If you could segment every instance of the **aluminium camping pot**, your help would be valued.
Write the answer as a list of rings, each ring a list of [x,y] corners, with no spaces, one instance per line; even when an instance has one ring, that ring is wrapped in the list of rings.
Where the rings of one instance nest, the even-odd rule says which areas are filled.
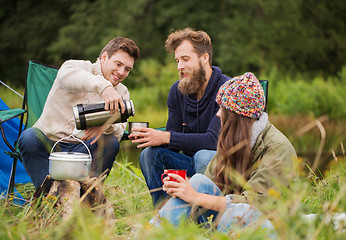
[[[56,142],[52,148],[49,158],[49,174],[53,179],[58,180],[73,180],[80,181],[85,180],[89,177],[91,166],[92,159],[91,154],[85,143],[71,135],[68,137],[72,137],[82,142],[87,149],[89,154],[82,153],[76,152],[52,152],[58,142],[66,138],[63,138]]]

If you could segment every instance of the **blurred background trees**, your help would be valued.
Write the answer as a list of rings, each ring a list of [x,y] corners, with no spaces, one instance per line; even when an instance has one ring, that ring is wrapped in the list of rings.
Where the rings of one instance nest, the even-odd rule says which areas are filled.
[[[118,0],[58,0],[54,1],[42,0],[0,0],[0,80],[20,86],[24,85],[26,62],[29,58],[59,67],[66,59],[83,59],[94,61],[102,48],[114,36],[124,36],[133,39],[141,48],[141,58],[138,64],[143,71],[149,68],[157,74],[162,74],[160,68],[173,60],[164,48],[164,42],[170,31],[187,27],[204,30],[212,37],[214,51],[213,60],[215,65],[219,65],[226,74],[233,76],[249,71],[259,74],[270,72],[273,68],[285,75],[303,73],[309,76],[322,76],[337,75],[345,64],[346,35],[345,18],[345,3],[341,0],[293,0],[289,1],[261,0],[248,0],[244,1],[232,0],[135,0],[128,1]],[[131,87],[155,84],[157,80],[145,78],[136,68],[127,84]]]

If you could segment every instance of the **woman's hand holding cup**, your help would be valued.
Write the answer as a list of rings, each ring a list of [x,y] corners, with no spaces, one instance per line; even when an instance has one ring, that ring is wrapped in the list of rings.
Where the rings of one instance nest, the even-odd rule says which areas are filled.
[[[163,186],[163,190],[170,194],[170,191],[167,189],[174,187],[178,187],[180,182],[181,183],[185,181],[187,177],[187,171],[185,170],[168,169],[167,168],[161,176],[162,183],[164,184]]]
[[[182,170],[168,169],[169,170],[164,170],[164,172],[161,177],[163,184],[163,191],[166,191],[165,192],[173,197],[177,197],[187,202],[188,203],[193,203],[196,199],[196,197],[198,194],[192,187],[186,176],[187,171],[186,170]]]

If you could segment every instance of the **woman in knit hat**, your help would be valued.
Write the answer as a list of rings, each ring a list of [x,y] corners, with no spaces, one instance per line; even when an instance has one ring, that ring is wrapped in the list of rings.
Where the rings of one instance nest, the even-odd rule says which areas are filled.
[[[215,100],[220,106],[217,116],[221,118],[221,128],[218,143],[217,153],[208,166],[205,174],[195,174],[190,180],[186,180],[175,174],[169,174],[164,180],[163,190],[173,197],[163,206],[156,217],[149,221],[157,226],[163,217],[173,224],[177,226],[183,218],[187,218],[193,214],[201,222],[207,222],[212,214],[218,221],[217,230],[224,232],[231,230],[234,225],[247,225],[258,220],[263,214],[255,207],[268,196],[268,191],[281,191],[276,188],[278,180],[282,185],[286,185],[292,176],[292,161],[296,156],[293,146],[285,136],[268,121],[268,115],[264,112],[265,106],[265,98],[263,90],[257,78],[250,72],[233,78],[222,85]],[[273,225],[266,218],[260,225],[275,232]],[[178,182],[170,181],[175,178]]]

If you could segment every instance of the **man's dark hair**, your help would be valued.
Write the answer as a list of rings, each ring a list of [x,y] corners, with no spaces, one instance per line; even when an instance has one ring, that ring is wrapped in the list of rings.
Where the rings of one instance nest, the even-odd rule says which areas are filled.
[[[109,59],[114,53],[115,53],[119,50],[121,50],[127,53],[132,57],[133,57],[135,62],[136,62],[140,55],[140,51],[138,47],[132,39],[121,37],[116,37],[108,42],[102,50],[99,57],[101,58],[102,54],[106,51],[108,54]]]

